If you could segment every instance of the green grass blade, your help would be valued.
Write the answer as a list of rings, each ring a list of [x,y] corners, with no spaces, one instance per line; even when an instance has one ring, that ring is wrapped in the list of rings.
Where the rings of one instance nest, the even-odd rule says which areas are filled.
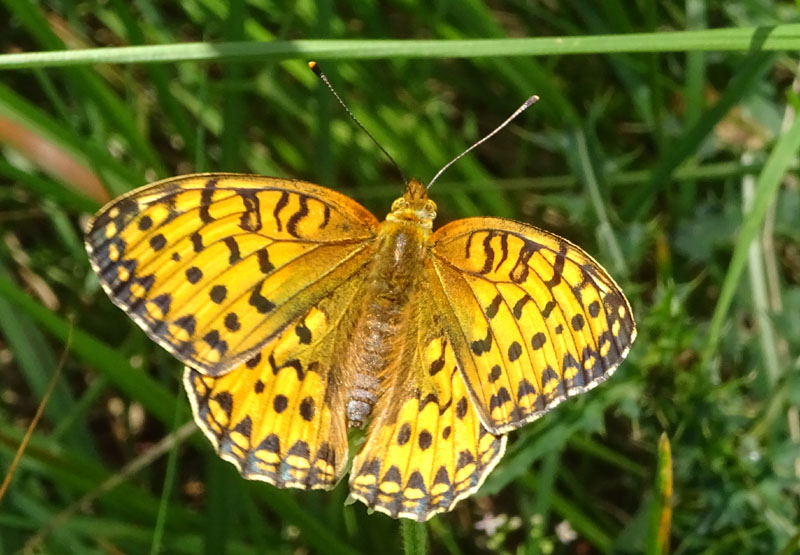
[[[220,43],[188,43],[163,46],[138,46],[47,52],[7,54],[0,56],[0,69],[87,65],[102,63],[162,63],[184,61],[207,61],[261,59],[269,58],[306,60],[399,58],[436,58],[451,57],[462,58],[591,54],[620,52],[727,51],[776,51],[800,49],[800,24],[743,28],[573,37],[449,40],[315,40],[275,41],[263,43],[240,42]]]
[[[405,555],[426,555],[427,551],[427,535],[426,524],[417,522],[407,519],[401,519],[400,526],[402,531],[404,551]]]
[[[767,208],[774,198],[790,165],[795,161],[800,144],[800,118],[796,118],[791,126],[780,136],[756,182],[755,195],[751,209],[746,215],[736,241],[731,259],[710,324],[708,333],[701,357],[702,368],[707,368],[715,354],[730,306],[740,283],[741,276],[746,264],[750,242],[756,238],[763,223]]]
[[[654,499],[651,505],[650,527],[647,550],[647,555],[665,555],[669,553],[669,540],[672,514],[673,476],[673,466],[670,443],[667,434],[663,433],[659,439],[658,448],[658,460]]]

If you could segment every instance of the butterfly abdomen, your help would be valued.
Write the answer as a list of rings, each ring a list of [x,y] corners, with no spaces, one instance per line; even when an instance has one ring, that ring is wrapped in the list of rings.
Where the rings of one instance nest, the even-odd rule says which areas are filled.
[[[348,390],[346,407],[348,423],[353,427],[362,427],[369,418],[381,393],[389,389],[386,381],[396,374],[397,365],[402,364],[403,352],[413,316],[409,301],[416,291],[416,286],[422,267],[425,238],[428,232],[412,222],[385,222],[381,228],[373,264],[362,290],[357,296],[359,300],[354,308],[356,324],[348,340],[347,355],[343,357],[344,373],[348,382]]]

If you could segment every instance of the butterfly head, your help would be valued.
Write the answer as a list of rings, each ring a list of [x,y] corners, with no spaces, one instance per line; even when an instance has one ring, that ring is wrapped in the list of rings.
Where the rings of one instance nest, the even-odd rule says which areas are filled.
[[[390,213],[387,216],[387,220],[397,222],[401,221],[410,222],[415,222],[424,228],[431,229],[433,222],[437,214],[437,207],[433,200],[428,198],[426,189],[422,182],[416,179],[412,179],[409,183],[405,194],[393,202]]]

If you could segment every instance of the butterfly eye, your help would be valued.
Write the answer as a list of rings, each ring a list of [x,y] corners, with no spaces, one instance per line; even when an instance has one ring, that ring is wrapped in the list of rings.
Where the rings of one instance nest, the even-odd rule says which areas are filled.
[[[408,204],[404,197],[400,197],[393,202],[391,209],[392,212],[397,212],[395,211],[403,210],[408,208]]]
[[[434,201],[430,200],[427,200],[425,206],[425,210],[430,213],[435,217],[437,209],[437,206]]]

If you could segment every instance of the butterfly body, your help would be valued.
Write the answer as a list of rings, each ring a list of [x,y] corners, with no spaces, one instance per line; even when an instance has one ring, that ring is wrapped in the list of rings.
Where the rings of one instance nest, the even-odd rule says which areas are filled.
[[[343,477],[348,459],[347,427],[365,427],[365,441],[353,458],[349,482],[352,495],[374,509],[392,516],[426,520],[475,492],[505,451],[506,432],[537,418],[568,397],[590,389],[610,376],[627,354],[636,334],[631,308],[614,280],[588,255],[570,242],[527,224],[494,218],[458,219],[433,232],[436,207],[420,181],[412,180],[383,223],[341,193],[305,182],[234,174],[199,174],[170,179],[133,191],[103,208],[88,227],[86,244],[90,260],[106,292],[148,335],[186,364],[184,382],[196,421],[221,456],[235,465],[246,478],[266,481],[279,487],[330,489]]]
[[[406,195],[394,203],[393,209],[379,228],[367,277],[356,297],[360,300],[354,307],[352,316],[345,319],[355,323],[347,338],[341,359],[341,377],[346,381],[347,397],[346,410],[349,426],[362,427],[369,417],[376,402],[385,392],[394,392],[409,381],[409,368],[403,365],[409,338],[414,331],[414,307],[422,300],[420,278],[424,271],[425,249],[435,215],[435,205],[428,199],[420,182],[413,179]]]

